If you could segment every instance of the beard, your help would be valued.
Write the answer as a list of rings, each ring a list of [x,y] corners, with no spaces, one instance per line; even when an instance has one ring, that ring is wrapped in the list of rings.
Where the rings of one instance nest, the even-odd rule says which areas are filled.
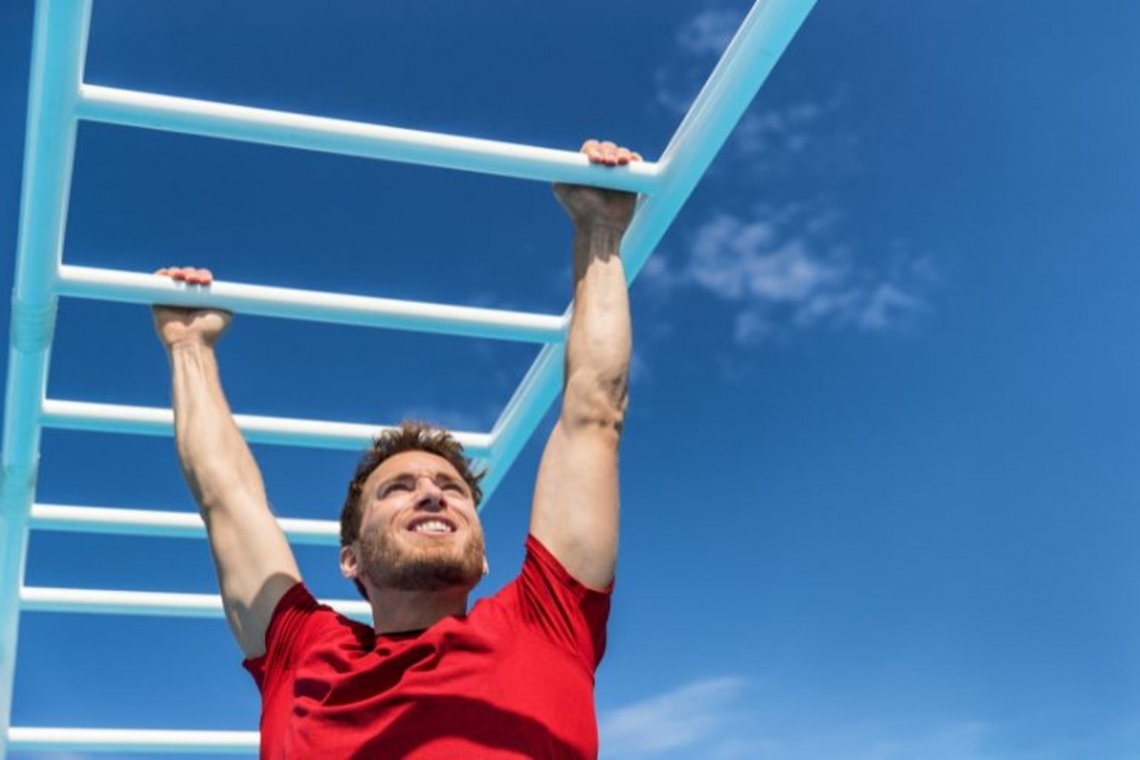
[[[455,588],[472,589],[482,577],[484,570],[485,545],[482,531],[474,528],[460,546],[449,542],[422,542],[423,546],[410,546],[388,531],[372,536],[361,536],[360,543],[365,574],[376,587],[407,591],[435,592]]]

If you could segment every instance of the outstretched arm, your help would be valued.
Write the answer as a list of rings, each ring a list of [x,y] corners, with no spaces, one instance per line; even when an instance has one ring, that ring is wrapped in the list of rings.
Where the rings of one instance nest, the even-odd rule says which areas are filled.
[[[301,578],[289,545],[270,510],[259,469],[232,416],[220,382],[215,345],[232,320],[228,312],[155,306],[153,312],[156,331],[169,356],[172,374],[176,445],[184,476],[198,504],[207,529],[227,620],[245,657],[255,657],[265,652],[265,635],[271,615],[283,594]],[[213,278],[206,269],[162,269],[158,273],[193,284],[209,285]]]
[[[618,538],[618,446],[625,415],[631,347],[631,333],[627,286],[618,247],[632,217],[636,196],[629,193],[572,185],[555,185],[555,193],[574,223],[573,265],[574,271],[574,304],[567,342],[563,407],[544,451],[535,491],[530,530],[577,580],[592,588],[602,589],[613,580]],[[641,159],[638,155],[613,144],[590,140],[581,149],[593,163],[615,166]]]

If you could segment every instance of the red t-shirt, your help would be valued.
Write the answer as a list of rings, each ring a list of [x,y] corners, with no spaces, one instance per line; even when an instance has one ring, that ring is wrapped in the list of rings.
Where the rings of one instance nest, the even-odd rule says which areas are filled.
[[[528,537],[522,574],[492,597],[476,602],[468,615],[447,617],[422,633],[385,636],[318,603],[301,583],[293,587],[278,603],[266,633],[266,654],[244,662],[262,692],[261,753],[262,760],[499,760],[596,758],[598,743],[593,698],[594,672],[603,655],[611,591],[592,591],[576,581],[534,537]]]

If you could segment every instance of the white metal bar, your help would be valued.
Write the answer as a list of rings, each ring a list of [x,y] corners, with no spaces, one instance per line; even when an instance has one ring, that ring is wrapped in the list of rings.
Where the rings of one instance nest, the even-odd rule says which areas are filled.
[[[589,184],[642,193],[655,192],[657,167],[648,161],[611,172],[591,164],[578,152],[545,148],[278,111],[85,84],[81,86],[80,119],[339,154],[412,163],[548,182],[560,181]]]
[[[161,436],[171,436],[173,432],[173,413],[171,409],[47,399],[42,404],[41,422],[45,427],[93,432],[106,432]],[[361,451],[369,447],[374,436],[386,428],[378,425],[234,414],[236,423],[249,442]],[[469,456],[479,459],[488,457],[491,450],[491,436],[482,433],[456,432],[454,436],[465,448]]]
[[[202,539],[206,537],[205,527],[200,516],[196,513],[68,505],[34,504],[31,511],[30,529],[40,530],[157,537]],[[292,518],[278,518],[278,522],[291,544],[306,545],[339,546],[340,539],[339,521]]]
[[[0,484],[0,760],[6,756],[16,655],[19,610],[17,594],[23,578],[26,552],[28,515],[34,498],[39,454],[40,432],[37,416],[46,387],[56,305],[52,289],[61,258],[74,153],[76,126],[72,117],[83,72],[90,16],[90,0],[41,0],[36,5],[25,141],[25,153],[5,405]]]
[[[222,601],[217,593],[203,594],[65,588],[22,587],[19,597],[23,611],[44,612],[129,615],[222,619],[223,615]],[[371,622],[371,608],[364,600],[341,600],[324,602],[342,614],[357,619]]]
[[[259,747],[259,733],[254,731],[164,730],[138,729],[106,729],[39,727],[11,727],[8,732],[8,743],[12,750],[34,752],[73,752],[124,753],[147,752],[182,753],[205,753],[247,755],[256,754]]]
[[[641,199],[635,217],[623,239],[622,256],[628,279],[632,281],[651,254],[813,6],[816,0],[760,0],[754,5],[675,134],[659,163],[661,186],[656,194]],[[483,484],[485,498],[489,499],[557,396],[562,384],[562,347],[549,346],[541,352],[493,428],[494,451],[493,466]]]
[[[159,303],[191,307],[210,307],[263,316],[372,327],[376,327],[538,343],[563,341],[566,322],[563,316],[417,302],[355,295],[223,282],[216,282],[207,288],[175,282],[167,277],[123,271],[66,265],[61,265],[58,293],[65,296],[140,304]]]

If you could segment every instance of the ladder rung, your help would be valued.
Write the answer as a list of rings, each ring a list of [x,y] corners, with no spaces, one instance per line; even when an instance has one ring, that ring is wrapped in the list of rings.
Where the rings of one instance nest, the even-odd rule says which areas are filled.
[[[173,435],[173,413],[171,409],[82,402],[45,398],[42,407],[41,423],[46,427],[94,432],[108,432],[168,436]],[[361,451],[369,447],[374,436],[385,427],[362,424],[236,414],[233,418],[249,442]],[[452,434],[464,447],[468,456],[481,460],[490,457],[492,441],[488,434],[458,432]]]
[[[201,618],[223,618],[222,599],[216,594],[201,594],[42,587],[23,587],[20,591],[20,602],[24,611],[67,613],[110,614]],[[367,602],[341,599],[324,602],[342,614],[360,620],[371,621],[371,609]]]
[[[536,343],[559,343],[565,340],[566,316],[399,300],[347,294],[224,282],[218,282],[206,288],[178,284],[167,277],[117,270],[61,265],[57,290],[63,296],[142,304],[164,303],[192,307],[211,307],[255,315],[329,323],[374,327]]]
[[[15,751],[61,752],[70,751],[101,752],[204,752],[247,755],[256,753],[259,747],[259,733],[255,731],[172,730],[128,729],[58,728],[52,727],[11,727],[8,732],[8,748]]]
[[[651,194],[658,184],[658,166],[651,162],[638,162],[622,168],[606,168],[590,165],[587,159],[577,152],[278,111],[87,84],[81,84],[77,113],[80,119],[362,157],[389,160],[550,182],[561,181]]]
[[[206,538],[206,532],[201,517],[196,513],[70,505],[36,504],[32,506],[30,528],[41,530],[178,538]],[[292,544],[335,546],[339,545],[339,522],[332,520],[320,520],[293,518],[278,518],[278,523]]]

